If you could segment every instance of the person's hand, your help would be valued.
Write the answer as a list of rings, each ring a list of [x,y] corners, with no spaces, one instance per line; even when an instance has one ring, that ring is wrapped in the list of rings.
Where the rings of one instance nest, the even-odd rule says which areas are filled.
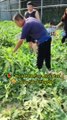
[[[12,58],[13,57],[15,53],[13,51],[11,54]]]
[[[18,52],[12,52],[12,54],[14,57],[17,53]]]
[[[12,58],[13,57],[15,56],[17,52],[16,52],[13,50],[11,54]]]
[[[14,49],[13,52],[14,53],[17,51]]]

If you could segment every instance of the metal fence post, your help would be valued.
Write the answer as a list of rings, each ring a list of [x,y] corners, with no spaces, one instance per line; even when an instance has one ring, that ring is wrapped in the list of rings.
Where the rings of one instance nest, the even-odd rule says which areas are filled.
[[[21,0],[19,0],[19,13],[21,13]]]
[[[0,10],[0,21],[1,19],[1,8]]]
[[[11,1],[9,0],[9,6],[11,11],[11,9]],[[10,16],[11,18],[9,19],[12,19],[12,12],[10,11]]]
[[[43,0],[41,0],[41,20],[42,22],[43,12]]]

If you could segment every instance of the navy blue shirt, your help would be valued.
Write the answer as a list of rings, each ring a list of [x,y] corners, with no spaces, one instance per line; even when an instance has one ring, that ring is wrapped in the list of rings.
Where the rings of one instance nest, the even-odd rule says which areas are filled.
[[[30,35],[32,39],[37,40],[38,44],[40,44],[44,42],[49,40],[51,38],[44,26],[41,22],[36,19],[32,17],[28,17],[30,18],[27,18],[24,25],[22,30],[21,39],[26,39],[27,36]]]

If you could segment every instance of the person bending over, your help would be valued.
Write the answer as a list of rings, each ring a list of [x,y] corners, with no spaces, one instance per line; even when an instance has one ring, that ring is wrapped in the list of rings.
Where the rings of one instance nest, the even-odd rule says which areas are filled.
[[[30,35],[32,39],[36,40],[35,41],[38,45],[37,62],[37,66],[39,70],[42,68],[44,60],[46,65],[46,66],[49,72],[51,69],[51,38],[47,31],[44,27],[44,26],[41,22],[36,19],[31,17],[26,19],[24,19],[24,17],[20,14],[16,14],[13,18],[13,19],[17,25],[18,26],[22,28],[23,28],[22,31],[21,37],[16,46],[13,52],[16,52],[18,48],[22,45],[24,40],[25,40],[28,35]]]

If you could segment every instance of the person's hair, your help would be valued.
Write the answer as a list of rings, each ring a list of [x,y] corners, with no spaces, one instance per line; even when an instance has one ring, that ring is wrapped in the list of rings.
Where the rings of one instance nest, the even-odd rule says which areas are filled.
[[[50,25],[55,25],[55,19],[54,19],[50,21]]]
[[[33,7],[33,5],[32,1],[28,1],[27,4],[28,5],[32,5]]]
[[[66,12],[67,8],[66,8],[62,17],[62,21],[63,20],[67,19],[67,13]]]
[[[17,21],[21,19],[23,20],[25,18],[21,15],[23,14],[17,13],[13,16],[13,20],[17,20]]]

